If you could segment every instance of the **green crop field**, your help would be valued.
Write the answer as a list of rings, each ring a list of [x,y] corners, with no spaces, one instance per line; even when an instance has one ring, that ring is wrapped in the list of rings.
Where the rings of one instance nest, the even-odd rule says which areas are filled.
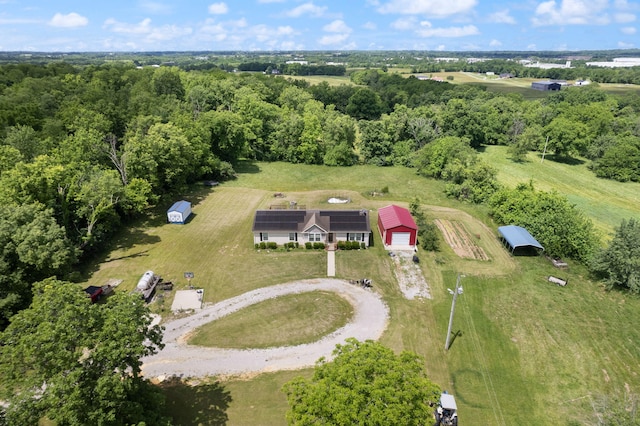
[[[250,228],[255,209],[295,202],[308,208],[327,208],[330,196],[349,197],[352,202],[339,208],[370,209],[372,227],[376,222],[376,209],[393,202],[404,206],[417,195],[429,217],[461,222],[490,260],[461,259],[442,240],[438,253],[420,253],[420,266],[429,284],[433,299],[407,300],[400,290],[393,272],[393,264],[375,231],[373,248],[362,251],[336,252],[337,279],[369,277],[390,308],[390,321],[380,341],[395,350],[409,349],[423,356],[430,378],[457,397],[461,424],[502,425],[554,424],[569,425],[596,423],[593,402],[602,396],[623,396],[625,391],[640,392],[640,329],[640,299],[622,292],[605,292],[601,286],[590,281],[584,267],[571,263],[566,270],[557,270],[543,257],[511,257],[497,242],[495,228],[484,207],[455,202],[443,196],[443,184],[416,176],[414,169],[365,166],[339,168],[272,163],[243,163],[237,179],[214,188],[195,187],[182,197],[193,202],[194,217],[185,225],[166,225],[163,211],[170,206],[158,206],[155,216],[123,231],[108,254],[87,267],[88,283],[99,285],[112,278],[124,280],[119,291],[131,291],[144,270],[152,269],[174,283],[177,289],[186,288],[185,271],[194,272],[193,284],[204,289],[205,303],[217,302],[260,287],[307,278],[326,276],[326,254],[321,251],[255,251]],[[167,411],[180,425],[284,425],[287,406],[281,385],[297,375],[311,375],[310,370],[275,372],[248,377],[195,380],[187,384],[172,379],[161,384],[169,401]],[[623,217],[640,216],[640,185],[598,180],[582,165],[569,165],[531,157],[527,163],[511,163],[501,147],[488,147],[481,156],[500,169],[499,179],[508,183],[533,181],[539,189],[556,189],[585,211],[603,231],[610,231]],[[263,315],[274,315],[275,303],[256,304],[247,319],[233,318],[220,326],[232,337],[244,328],[247,342],[253,342],[249,325]],[[453,328],[455,335],[449,351],[443,350],[452,298],[446,290],[454,286],[459,273],[465,291],[458,299]],[[316,318],[315,299],[304,298],[294,301],[301,306],[285,315],[308,316],[310,324]],[[319,325],[329,330],[350,314],[332,298],[325,305],[337,313],[332,323]],[[168,317],[172,291],[161,302],[153,302],[150,308]],[[559,287],[546,281],[550,274],[570,280],[566,287]],[[268,327],[260,330],[274,341],[283,337]],[[371,196],[385,186],[390,191],[383,196]],[[282,321],[274,321],[275,327],[282,327]]]

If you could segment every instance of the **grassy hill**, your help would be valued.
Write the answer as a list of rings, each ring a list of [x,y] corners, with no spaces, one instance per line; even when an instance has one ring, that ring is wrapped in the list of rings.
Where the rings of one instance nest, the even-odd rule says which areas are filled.
[[[498,178],[503,184],[513,186],[518,183],[533,181],[534,185],[537,189],[548,191],[554,190],[564,195],[583,212],[594,221],[595,226],[605,235],[612,232],[614,227],[618,226],[623,219],[640,218],[640,184],[629,182],[623,183],[611,180],[595,178],[594,174],[587,167],[587,162],[578,159],[572,164],[554,161],[548,157],[542,162],[539,153],[529,153],[525,162],[515,162],[509,159],[504,146],[486,146],[480,155],[482,159],[499,170]]]
[[[595,420],[593,404],[603,395],[623,395],[625,390],[640,393],[640,330],[635,326],[640,320],[640,299],[623,293],[607,292],[590,280],[582,267],[571,263],[568,270],[557,270],[543,257],[511,257],[495,243],[495,227],[484,208],[455,202],[443,196],[441,183],[418,177],[412,169],[364,166],[339,168],[272,163],[246,163],[240,167],[238,179],[215,188],[195,188],[183,197],[193,202],[194,218],[184,226],[165,224],[163,206],[155,216],[122,233],[110,252],[90,268],[90,284],[102,284],[111,278],[123,279],[122,290],[131,290],[144,270],[151,269],[176,283],[176,288],[186,288],[183,271],[195,272],[194,285],[204,288],[205,302],[216,302],[266,285],[326,275],[326,256],[322,251],[255,251],[250,232],[254,209],[292,201],[310,208],[327,208],[331,196],[350,197],[348,208],[370,208],[372,224],[376,221],[376,208],[392,203],[404,205],[414,196],[419,196],[430,217],[460,222],[490,257],[485,261],[459,258],[443,241],[439,253],[420,253],[420,264],[434,299],[408,300],[403,297],[394,275],[394,267],[376,232],[371,250],[337,253],[337,276],[344,279],[369,277],[390,308],[390,323],[381,341],[395,350],[409,349],[424,356],[430,377],[457,397],[461,424],[503,425],[524,424],[584,424]],[[174,381],[163,385],[169,401],[169,413],[182,425],[285,425],[286,400],[279,387],[297,374],[310,375],[311,369],[298,372],[277,372],[248,377],[201,381],[194,388]],[[488,147],[482,156],[501,170],[499,179],[511,184],[532,179],[540,189],[555,189],[565,194],[597,222],[600,229],[609,230],[618,223],[617,218],[640,213],[639,186],[596,180],[583,165],[568,165],[530,157],[529,162],[511,164],[500,147]],[[458,298],[451,350],[443,351],[452,298],[446,290],[453,287],[460,272],[465,292]],[[551,274],[570,280],[566,287],[558,287],[545,280]],[[153,302],[152,309],[167,314],[171,292],[164,303]],[[371,192],[387,186],[390,193],[374,198]],[[273,196],[276,191],[284,194],[284,199]]]

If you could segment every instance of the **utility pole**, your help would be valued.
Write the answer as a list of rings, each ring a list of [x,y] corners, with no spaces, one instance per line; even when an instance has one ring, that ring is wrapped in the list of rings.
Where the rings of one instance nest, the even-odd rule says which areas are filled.
[[[545,143],[543,152],[542,154],[541,163],[543,163],[546,153],[548,143],[549,139],[549,136],[547,136]]]
[[[448,289],[449,293],[453,295],[452,304],[451,310],[445,347],[446,352],[449,349],[450,339],[453,321],[456,301],[457,295],[463,293],[463,289],[460,283],[462,275],[458,274],[456,284],[455,290]]]

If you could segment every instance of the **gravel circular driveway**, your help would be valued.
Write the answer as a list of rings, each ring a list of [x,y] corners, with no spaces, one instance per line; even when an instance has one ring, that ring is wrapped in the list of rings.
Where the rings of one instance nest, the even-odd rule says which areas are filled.
[[[361,341],[369,339],[376,340],[381,336],[387,325],[389,312],[387,306],[376,293],[338,279],[312,279],[277,285],[258,289],[207,307],[190,316],[165,323],[164,341],[165,345],[164,349],[155,355],[143,358],[142,372],[147,377],[177,376],[182,377],[200,377],[222,375],[249,375],[273,371],[298,369],[311,366],[322,356],[330,358],[336,344],[344,342],[346,338],[354,337]],[[354,318],[351,322],[316,342],[304,345],[258,349],[242,350],[201,347],[186,344],[187,336],[198,327],[256,303],[287,294],[308,292],[322,290],[335,292],[350,302],[354,307]]]

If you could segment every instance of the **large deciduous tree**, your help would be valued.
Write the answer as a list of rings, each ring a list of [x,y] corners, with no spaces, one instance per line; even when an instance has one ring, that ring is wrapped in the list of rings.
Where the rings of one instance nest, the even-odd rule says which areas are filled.
[[[66,237],[64,229],[57,224],[51,209],[46,209],[38,204],[24,204],[19,206],[13,205],[0,205],[0,328],[6,326],[7,319],[18,310],[28,306],[31,297],[30,284],[56,273],[62,272],[74,262],[76,257],[76,252],[71,243]]]
[[[352,338],[343,345],[338,345],[334,351],[335,358],[332,362],[321,357],[316,366],[312,379],[297,378],[285,384],[283,390],[287,394],[289,409],[286,416],[289,424],[304,425],[424,425],[433,414],[429,404],[437,402],[441,389],[428,379],[425,372],[423,359],[414,353],[405,351],[397,355],[390,349],[374,341],[360,342]]]
[[[597,253],[594,257],[591,263],[591,270],[598,276],[604,280],[608,288],[627,288],[635,293],[640,293],[640,222],[632,218],[627,221],[623,220],[620,225],[616,230],[615,234],[608,246]]]
[[[139,296],[122,293],[115,294],[104,303],[93,304],[77,284],[48,279],[34,285],[34,298],[31,306],[15,315],[7,329],[0,334],[0,372],[7,402],[6,417],[8,424],[22,425],[35,424],[45,417],[60,425],[130,425],[144,422],[148,425],[166,424],[159,414],[163,402],[159,392],[141,376],[141,357],[155,353],[161,344],[162,332],[160,326],[151,326],[151,315]]]

